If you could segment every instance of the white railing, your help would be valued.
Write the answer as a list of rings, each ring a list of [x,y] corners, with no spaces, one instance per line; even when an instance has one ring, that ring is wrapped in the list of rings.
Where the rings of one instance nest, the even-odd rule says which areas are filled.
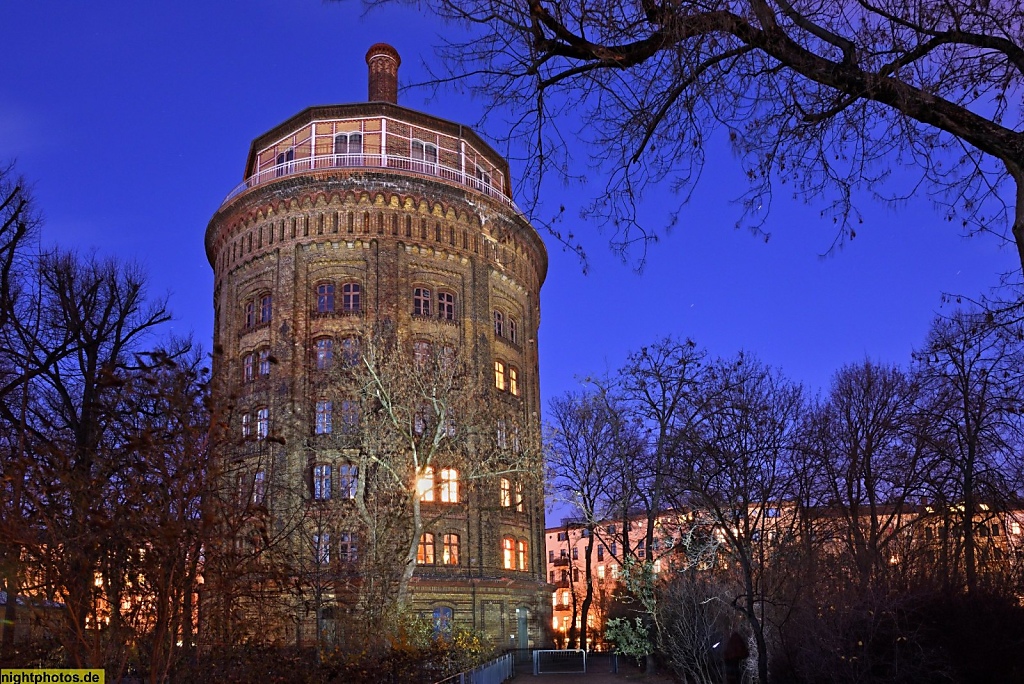
[[[587,673],[587,652],[582,649],[565,649],[563,650],[534,650],[533,655],[533,675],[556,673]]]
[[[514,663],[512,654],[507,654],[467,672],[459,673],[436,684],[501,684],[514,676]]]
[[[489,178],[482,179],[461,170],[430,161],[420,160],[388,154],[328,154],[291,160],[257,172],[231,190],[222,203],[222,207],[247,190],[260,185],[293,175],[339,168],[356,168],[392,170],[410,174],[439,178],[465,186],[499,201],[521,214],[513,200],[491,184]]]

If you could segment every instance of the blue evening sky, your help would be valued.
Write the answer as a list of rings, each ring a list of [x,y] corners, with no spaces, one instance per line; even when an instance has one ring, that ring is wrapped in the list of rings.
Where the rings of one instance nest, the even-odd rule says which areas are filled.
[[[177,332],[190,332],[209,349],[212,323],[212,279],[202,243],[206,224],[228,191],[240,181],[250,140],[308,105],[360,101],[366,99],[365,51],[376,41],[390,42],[402,53],[401,83],[423,80],[440,35],[456,31],[410,7],[392,7],[365,15],[359,2],[322,4],[319,0],[182,0],[178,2],[78,2],[34,0],[0,7],[5,56],[0,71],[0,159],[17,158],[18,170],[34,183],[34,194],[46,218],[43,242],[137,260],[149,271],[153,294],[169,293]],[[744,188],[737,161],[725,145],[712,148],[700,190],[673,233],[651,249],[646,270],[640,276],[607,250],[606,238],[570,215],[569,224],[588,249],[592,270],[584,276],[575,258],[549,239],[550,269],[542,292],[541,381],[545,400],[576,386],[576,377],[616,369],[629,351],[667,335],[690,336],[716,356],[750,351],[815,392],[828,386],[830,375],[842,365],[866,358],[905,364],[913,347],[921,343],[944,293],[976,296],[997,283],[999,274],[1015,268],[1015,252],[991,237],[965,238],[923,199],[898,209],[867,203],[857,239],[836,255],[820,258],[835,238],[831,222],[820,218],[817,210],[779,193],[766,227],[774,237],[767,243],[733,227],[741,211],[732,202]],[[481,105],[460,91],[427,101],[430,92],[410,88],[400,95],[401,104],[472,125]],[[587,187],[547,187],[548,202],[575,207],[575,199],[602,184],[596,179]],[[644,204],[653,220],[663,217],[673,198],[666,192]],[[498,137],[504,122],[495,116],[477,130],[487,139]]]

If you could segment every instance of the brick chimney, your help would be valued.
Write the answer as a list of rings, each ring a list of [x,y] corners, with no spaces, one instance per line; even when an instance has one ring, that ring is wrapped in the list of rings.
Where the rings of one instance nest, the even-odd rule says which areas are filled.
[[[397,95],[398,89],[397,72],[401,62],[398,52],[390,45],[383,43],[377,43],[370,47],[366,55],[366,61],[369,68],[368,91],[368,101],[373,102],[389,102],[397,105]]]

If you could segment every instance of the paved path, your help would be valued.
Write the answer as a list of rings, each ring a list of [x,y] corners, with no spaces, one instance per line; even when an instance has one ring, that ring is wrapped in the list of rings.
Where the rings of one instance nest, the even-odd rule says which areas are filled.
[[[637,668],[630,666],[621,666],[618,674],[612,674],[606,671],[593,671],[586,674],[565,674],[555,673],[533,676],[529,670],[519,672],[510,682],[517,684],[673,684],[673,679],[666,674],[661,674],[646,676]]]

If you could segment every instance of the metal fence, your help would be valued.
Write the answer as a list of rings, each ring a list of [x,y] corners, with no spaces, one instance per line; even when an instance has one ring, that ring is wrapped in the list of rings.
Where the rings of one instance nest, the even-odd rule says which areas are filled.
[[[514,676],[514,660],[512,654],[507,654],[467,672],[460,673],[436,683],[437,684],[500,684]]]
[[[587,673],[587,652],[582,649],[567,649],[565,650],[537,650],[533,652],[533,675],[553,673]]]

